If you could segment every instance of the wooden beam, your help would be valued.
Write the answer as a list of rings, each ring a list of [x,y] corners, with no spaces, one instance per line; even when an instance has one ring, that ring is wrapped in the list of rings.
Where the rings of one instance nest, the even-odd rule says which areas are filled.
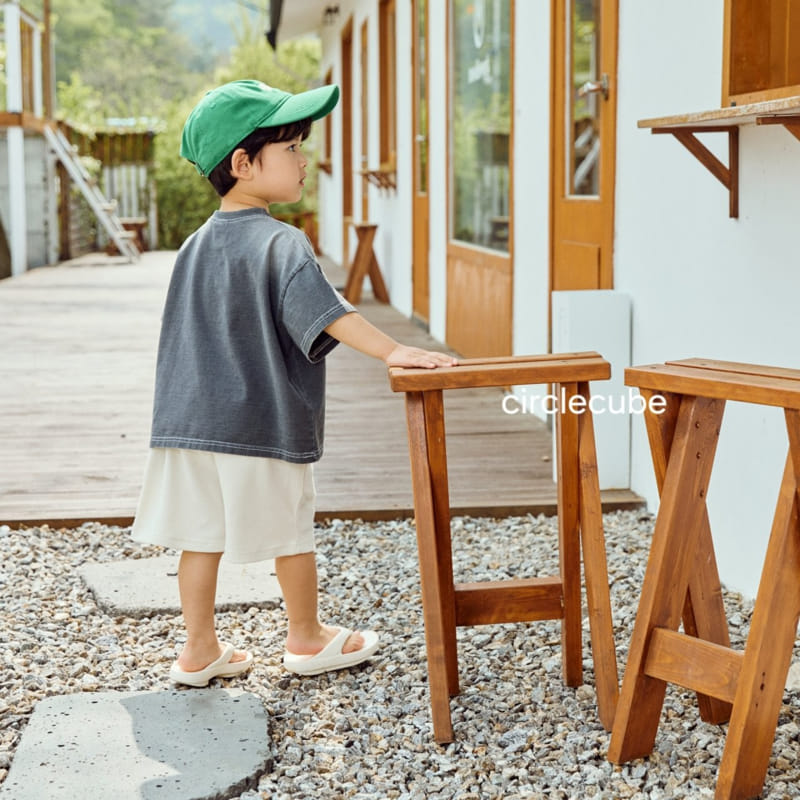
[[[694,127],[684,126],[656,127],[652,128],[652,133],[657,134],[667,133],[672,135],[698,159],[725,187],[729,193],[729,217],[738,219],[739,151],[738,143],[739,137],[739,129],[735,124],[726,126],[700,126]],[[713,133],[724,132],[728,134],[729,154],[729,163],[727,167],[696,137],[695,133]]]
[[[562,581],[556,577],[535,578],[459,584],[455,584],[456,625],[462,626],[556,619],[563,618]]]
[[[0,128],[22,128],[28,131],[41,134],[46,123],[44,119],[40,118],[29,112],[6,112],[0,112]]]
[[[652,632],[644,672],[651,677],[670,682],[729,703],[734,701],[743,655],[727,647],[664,628],[655,628]]]
[[[783,125],[786,129],[800,141],[800,113],[793,115],[776,115],[756,117],[756,125]]]

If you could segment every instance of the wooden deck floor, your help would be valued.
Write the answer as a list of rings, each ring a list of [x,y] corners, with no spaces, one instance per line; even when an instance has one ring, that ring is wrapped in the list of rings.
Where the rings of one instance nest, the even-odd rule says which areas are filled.
[[[154,367],[159,321],[173,253],[146,253],[138,264],[129,264],[98,254],[0,282],[0,524],[78,524],[89,519],[127,525],[134,515],[148,443]],[[389,518],[413,513],[403,398],[390,392],[384,365],[341,346],[329,357],[328,406],[325,456],[317,466],[318,517]],[[496,515],[528,512],[554,513],[556,496],[550,460],[551,438],[544,425],[532,419],[508,416],[501,411],[499,390],[471,390],[451,393],[446,397],[451,496],[454,512]],[[370,320],[403,342],[440,347],[426,332],[393,309],[367,300],[360,308]],[[605,508],[641,506],[640,499],[628,491],[604,492]]]

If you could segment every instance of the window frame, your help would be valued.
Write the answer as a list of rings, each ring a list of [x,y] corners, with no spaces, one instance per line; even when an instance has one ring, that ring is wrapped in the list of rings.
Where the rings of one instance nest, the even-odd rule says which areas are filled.
[[[800,79],[795,83],[777,83],[771,75],[764,76],[764,71],[774,69],[774,63],[762,64],[760,74],[757,66],[753,67],[753,59],[770,62],[770,43],[751,35],[760,28],[753,21],[757,14],[764,14],[763,3],[769,3],[767,13],[779,19],[784,16],[785,48],[783,58],[784,70],[797,69],[795,65],[790,66],[789,59],[790,53],[800,47],[800,0],[725,0],[724,9],[722,107],[762,102],[788,97],[800,96]],[[747,81],[759,80],[767,86],[747,88]],[[748,69],[754,74],[748,77],[746,73]],[[750,33],[749,39],[744,38]]]
[[[323,129],[322,140],[320,144],[320,153],[318,163],[318,168],[330,176],[333,171],[332,154],[333,150],[332,145],[332,123],[331,114],[325,116],[322,125]],[[324,81],[325,86],[333,83],[333,71],[330,67],[325,74]]]
[[[396,86],[397,68],[396,45],[396,0],[380,0],[379,8],[380,110],[380,169],[396,170],[397,139],[397,97]]]

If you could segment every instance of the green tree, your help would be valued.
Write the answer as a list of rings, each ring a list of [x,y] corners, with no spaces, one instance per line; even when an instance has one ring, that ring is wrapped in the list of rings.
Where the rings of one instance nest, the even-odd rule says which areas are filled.
[[[230,52],[222,53],[203,45],[196,19],[188,26],[186,0],[52,0],[54,32],[58,115],[79,127],[98,130],[108,126],[109,118],[137,119],[142,127],[155,128],[155,176],[159,215],[159,240],[162,247],[175,247],[211,213],[219,201],[211,187],[179,154],[181,128],[192,107],[208,89],[230,80],[254,78],[295,93],[315,84],[319,75],[320,45],[315,39],[304,39],[281,44],[276,55],[266,43],[264,32],[268,25],[265,13],[259,17],[241,7],[235,12],[222,0],[206,0],[188,6],[198,15],[233,16],[231,38],[236,42]],[[316,203],[315,137],[313,133],[305,148],[310,156],[305,195],[300,208],[314,208]],[[26,8],[41,17],[42,0],[27,0]]]
[[[58,0],[53,5],[53,26],[58,104],[61,115],[76,121],[90,124],[94,121],[83,119],[83,108],[75,99],[90,100],[90,109],[100,105],[107,117],[154,117],[160,114],[162,105],[194,89],[202,78],[191,67],[197,60],[198,50],[174,24],[170,15],[173,0],[139,0],[135,3],[124,0]]]
[[[190,100],[173,103],[169,110],[162,129],[155,138],[155,178],[158,208],[160,246],[166,249],[178,248],[188,234],[200,226],[219,204],[219,199],[208,180],[201,177],[190,163],[179,156],[182,126],[193,104]]]

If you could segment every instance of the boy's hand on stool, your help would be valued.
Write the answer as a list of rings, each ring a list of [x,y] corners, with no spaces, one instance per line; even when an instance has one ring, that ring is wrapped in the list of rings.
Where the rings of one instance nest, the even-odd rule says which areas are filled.
[[[406,367],[429,368],[456,366],[458,362],[454,357],[438,352],[426,350],[401,344],[369,322],[355,310],[343,315],[327,326],[325,330],[329,335],[341,342],[367,355],[380,359],[389,367]]]
[[[386,357],[385,362],[388,367],[411,367],[432,369],[439,367],[452,367],[458,364],[457,359],[444,353],[398,344]]]

